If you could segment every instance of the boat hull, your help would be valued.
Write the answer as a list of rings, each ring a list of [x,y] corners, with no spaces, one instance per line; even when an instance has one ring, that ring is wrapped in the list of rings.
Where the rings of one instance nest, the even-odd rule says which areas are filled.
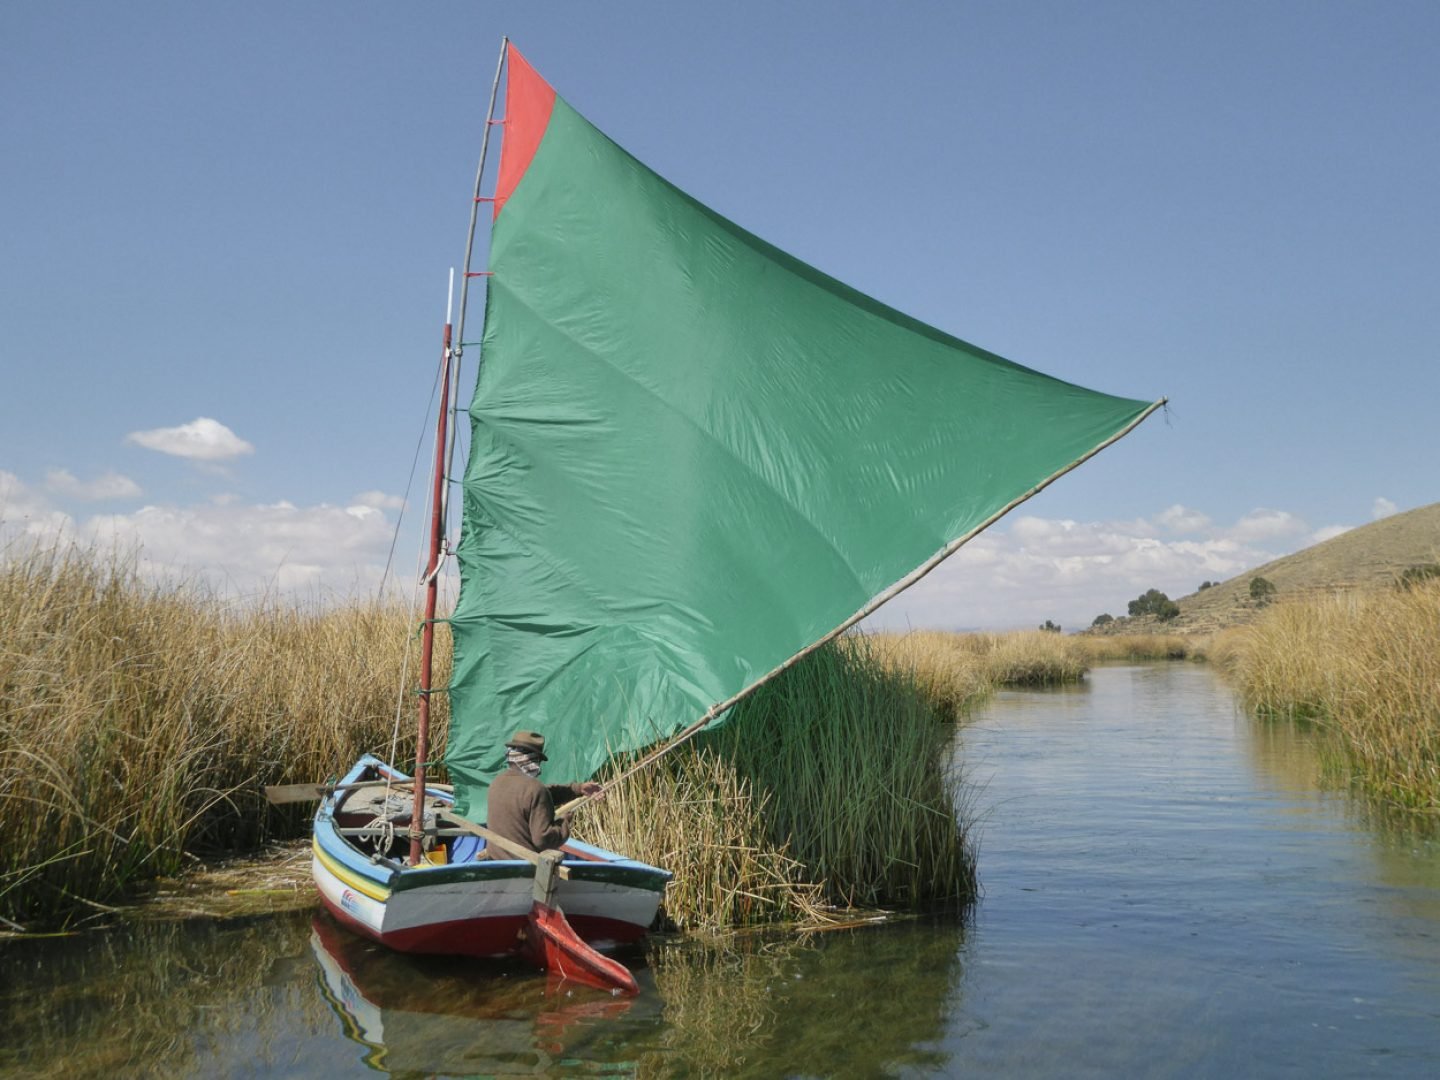
[[[487,860],[406,866],[353,843],[343,828],[345,792],[338,791],[323,801],[314,823],[312,871],[322,903],[340,924],[399,952],[489,957],[515,952],[523,943],[523,933],[534,903],[534,866],[519,860]],[[670,873],[578,841],[565,847],[567,876],[558,880],[553,901],[585,944],[602,948],[638,941],[652,923]],[[393,781],[409,779],[368,755],[337,786],[341,788],[388,774]]]

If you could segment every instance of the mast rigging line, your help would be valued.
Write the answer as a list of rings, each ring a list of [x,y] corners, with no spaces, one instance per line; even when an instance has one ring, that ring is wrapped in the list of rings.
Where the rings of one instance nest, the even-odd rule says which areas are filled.
[[[421,596],[437,578],[445,563],[441,559],[432,571],[427,572],[426,557],[426,540],[422,533],[416,559],[419,570],[411,587],[407,621],[414,621],[421,607]],[[408,697],[407,691],[411,650],[408,643],[402,654],[394,717],[389,747],[388,760],[394,762],[397,758],[401,724],[405,714]],[[427,403],[405,491],[404,502],[408,505],[420,454],[429,425],[429,410],[435,403],[437,393],[445,382],[446,358],[442,351],[442,358],[433,381],[430,398]],[[397,521],[386,572],[388,576],[404,518],[403,506]],[[447,295],[447,326],[451,315],[450,306],[453,301],[453,270],[451,274],[452,285]],[[424,518],[431,517],[433,490],[427,493]],[[386,795],[388,799],[392,784],[392,777],[386,773]],[[426,620],[420,620],[417,626],[417,634],[422,633]],[[445,398],[441,395],[440,409],[446,409]]]

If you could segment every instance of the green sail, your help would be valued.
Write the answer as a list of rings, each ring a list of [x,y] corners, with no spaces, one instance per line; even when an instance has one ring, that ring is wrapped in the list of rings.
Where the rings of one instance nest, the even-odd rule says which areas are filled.
[[[551,783],[588,777],[612,752],[635,749],[675,733],[844,624],[885,591],[1138,422],[1155,406],[1087,390],[1009,362],[890,309],[772,247],[687,196],[619,148],[557,97],[536,148],[494,222],[480,370],[472,404],[472,451],[465,474],[448,764],[464,810],[502,765],[505,738],[522,727],[546,733]]]

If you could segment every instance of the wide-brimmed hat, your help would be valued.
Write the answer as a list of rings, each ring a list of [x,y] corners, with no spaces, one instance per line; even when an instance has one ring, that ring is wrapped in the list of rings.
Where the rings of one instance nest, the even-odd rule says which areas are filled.
[[[530,731],[517,731],[505,745],[510,748],[527,752],[535,756],[542,762],[548,760],[544,752],[545,738],[541,733]]]

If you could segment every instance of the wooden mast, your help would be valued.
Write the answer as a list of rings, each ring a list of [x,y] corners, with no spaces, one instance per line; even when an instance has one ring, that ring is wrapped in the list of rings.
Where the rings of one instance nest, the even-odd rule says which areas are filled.
[[[409,863],[416,866],[423,858],[423,818],[426,770],[429,750],[429,729],[434,629],[445,526],[444,484],[452,358],[452,326],[448,310],[443,333],[440,393],[431,494],[431,523],[425,579],[425,598],[421,637],[420,681],[418,707],[414,805],[409,832],[410,844]]]

